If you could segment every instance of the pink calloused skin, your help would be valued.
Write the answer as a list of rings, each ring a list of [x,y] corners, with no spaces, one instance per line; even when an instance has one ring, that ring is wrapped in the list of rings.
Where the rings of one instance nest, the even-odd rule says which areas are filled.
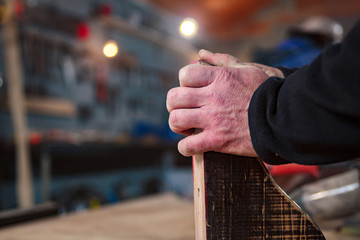
[[[185,156],[189,156],[208,151],[213,151],[245,156],[257,156],[252,144],[250,134],[248,123],[248,109],[251,98],[257,87],[271,76],[284,77],[278,69],[259,64],[251,63],[242,63],[236,58],[230,55],[225,54],[213,53],[202,49],[199,53],[200,60],[215,66],[209,66],[197,64],[191,64],[184,67],[179,71],[179,75],[180,87],[174,88],[169,91],[167,97],[167,108],[170,113],[169,120],[169,125],[172,131],[187,136],[178,143],[178,151]],[[195,128],[203,130],[197,134],[193,134]]]

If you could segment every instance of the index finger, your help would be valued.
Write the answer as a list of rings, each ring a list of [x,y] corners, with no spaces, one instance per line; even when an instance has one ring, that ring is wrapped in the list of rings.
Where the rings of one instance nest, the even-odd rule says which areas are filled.
[[[198,64],[192,64],[184,67],[179,71],[179,76],[180,86],[185,87],[203,87],[209,85],[214,81],[215,75],[215,67],[211,66],[206,66]]]

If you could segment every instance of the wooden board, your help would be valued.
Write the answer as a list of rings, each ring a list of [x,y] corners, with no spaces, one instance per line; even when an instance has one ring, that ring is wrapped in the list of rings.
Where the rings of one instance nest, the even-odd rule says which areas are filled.
[[[147,197],[104,207],[100,209],[82,212],[74,214],[37,221],[7,228],[0,229],[0,240],[99,240],[168,240],[194,240],[195,233],[194,229],[193,202],[188,200],[182,199],[170,194],[164,194],[160,195]],[[351,236],[342,234],[333,230],[328,230],[323,232],[328,240],[358,240],[359,236]]]
[[[78,213],[20,225],[4,229],[0,229],[0,240],[148,240],[194,240],[193,202],[182,199],[172,194],[163,194],[161,195],[147,197],[104,207],[100,209],[85,211]]]
[[[301,210],[275,183],[260,160],[253,158],[242,157],[212,152],[208,152],[194,157],[194,190],[195,212],[196,240],[239,239],[282,239],[286,240],[305,239],[309,240],[316,239],[325,239],[322,233],[310,217]]]

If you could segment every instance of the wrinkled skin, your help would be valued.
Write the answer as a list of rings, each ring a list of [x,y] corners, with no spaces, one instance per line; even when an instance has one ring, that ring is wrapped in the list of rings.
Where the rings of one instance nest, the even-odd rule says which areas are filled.
[[[172,131],[187,136],[178,143],[178,151],[185,156],[189,156],[208,151],[213,151],[245,156],[257,156],[252,144],[250,134],[248,122],[248,109],[251,98],[257,87],[271,76],[283,77],[280,70],[259,64],[251,63],[242,63],[232,55],[212,53],[202,49],[199,53],[200,60],[215,66],[206,66],[198,64],[187,65],[179,71],[179,75],[180,87],[174,88],[168,92],[167,101],[167,108],[170,113],[169,120],[169,125]],[[195,128],[203,130],[197,134],[193,134]]]

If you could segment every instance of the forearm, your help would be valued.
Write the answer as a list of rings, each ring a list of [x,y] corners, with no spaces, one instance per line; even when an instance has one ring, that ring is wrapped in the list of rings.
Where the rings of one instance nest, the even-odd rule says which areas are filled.
[[[274,77],[270,78],[259,87],[254,94],[250,104],[249,113],[249,126],[254,147],[259,156],[265,161],[271,164],[278,164],[290,162],[305,164],[324,164],[347,160],[360,156],[360,71],[357,71],[360,67],[360,22],[344,41],[343,45],[335,45],[327,48],[314,62],[287,75],[286,80]]]

